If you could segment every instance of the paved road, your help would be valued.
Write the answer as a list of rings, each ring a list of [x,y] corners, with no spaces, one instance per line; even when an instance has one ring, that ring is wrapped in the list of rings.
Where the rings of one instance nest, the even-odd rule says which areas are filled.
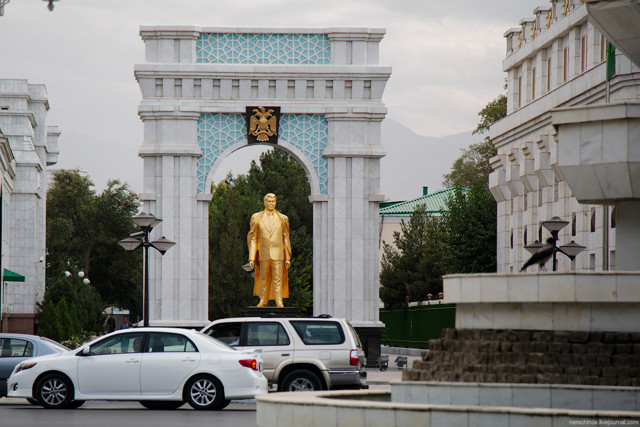
[[[177,410],[165,411],[147,410],[136,402],[108,402],[104,401],[88,402],[78,409],[72,410],[49,410],[29,404],[25,399],[0,398],[0,426],[5,427],[121,427],[165,427],[192,426],[196,427],[214,425],[218,427],[257,427],[256,418],[256,401],[235,401],[222,411],[195,411],[187,404]],[[394,362],[396,354],[388,354],[390,363],[386,372],[375,368],[366,368],[370,390],[390,390],[390,382],[401,381],[403,369],[398,369]],[[418,357],[408,356],[410,366]]]
[[[49,410],[36,406],[31,405],[24,399],[2,398],[0,402],[0,424],[4,427],[36,427],[40,426],[51,427],[150,427],[207,426],[214,425],[218,427],[257,427],[256,420],[256,403],[240,403],[232,402],[228,407],[221,411],[196,411],[186,404],[178,410],[166,411],[147,410],[136,402],[109,402],[103,401],[87,402],[80,408],[73,410]]]

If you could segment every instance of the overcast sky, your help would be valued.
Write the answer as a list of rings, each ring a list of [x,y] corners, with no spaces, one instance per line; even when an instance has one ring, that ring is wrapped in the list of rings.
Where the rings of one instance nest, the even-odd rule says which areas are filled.
[[[49,12],[43,0],[11,0],[0,17],[0,78],[19,78],[46,85],[50,103],[48,125],[59,125],[62,131],[60,165],[64,167],[82,167],[88,153],[77,145],[82,138],[104,141],[128,156],[135,155],[142,141],[142,124],[137,115],[137,108],[141,98],[133,73],[134,64],[144,62],[144,45],[139,36],[139,25],[164,25],[315,27],[345,26],[386,28],[387,33],[381,44],[381,64],[391,66],[393,70],[383,98],[389,110],[389,116],[418,134],[437,137],[469,131],[478,123],[477,111],[503,91],[504,77],[501,66],[505,53],[504,31],[518,25],[520,18],[533,16],[533,8],[549,3],[544,0],[273,0],[266,2],[226,0],[56,0],[54,12]],[[131,175],[122,172],[122,166],[105,161],[101,173],[88,168],[92,176],[105,173],[114,178],[126,178]],[[142,175],[140,159],[122,164],[139,166],[138,176]],[[65,133],[71,137],[65,146]]]

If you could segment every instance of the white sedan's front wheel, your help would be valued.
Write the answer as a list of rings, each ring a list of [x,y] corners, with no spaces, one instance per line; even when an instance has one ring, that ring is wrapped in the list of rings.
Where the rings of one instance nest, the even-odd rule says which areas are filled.
[[[65,376],[58,374],[50,374],[43,377],[38,383],[36,387],[36,396],[37,400],[44,408],[51,409],[63,409],[69,407],[73,399],[74,394],[72,382]]]
[[[214,377],[206,375],[199,375],[190,379],[185,386],[184,398],[193,408],[198,410],[219,409],[225,401],[223,387],[219,380]]]

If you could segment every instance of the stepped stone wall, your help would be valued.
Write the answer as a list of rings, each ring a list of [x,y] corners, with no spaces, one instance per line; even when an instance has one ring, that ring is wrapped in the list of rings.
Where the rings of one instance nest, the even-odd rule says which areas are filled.
[[[403,381],[434,381],[508,383],[568,384],[626,386],[640,386],[640,333],[614,332],[506,330],[484,329],[444,329],[440,339],[429,341],[430,350],[422,352],[422,360],[414,362],[413,367],[404,371]]]

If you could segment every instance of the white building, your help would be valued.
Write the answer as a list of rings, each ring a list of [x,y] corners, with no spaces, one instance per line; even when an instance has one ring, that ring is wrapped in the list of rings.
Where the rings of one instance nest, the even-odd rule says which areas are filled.
[[[507,73],[507,117],[491,127],[491,136],[499,155],[493,159],[493,172],[490,177],[490,189],[498,203],[498,272],[517,272],[530,255],[523,247],[537,240],[543,242],[551,235],[541,226],[541,222],[556,216],[569,222],[559,235],[559,246],[572,240],[587,247],[573,262],[560,254],[558,258],[558,270],[596,271],[614,270],[616,266],[616,208],[607,204],[581,204],[569,186],[558,164],[559,154],[566,145],[559,146],[556,123],[552,121],[552,109],[637,101],[640,87],[640,69],[618,51],[615,55],[615,76],[607,82],[607,40],[588,19],[587,7],[582,0],[551,1],[549,6],[535,8],[533,17],[520,20],[520,27],[506,31],[507,54],[502,66]],[[564,153],[565,158],[591,156],[603,158],[614,153],[593,143],[592,152]],[[593,169],[593,174],[608,174],[603,170]],[[622,177],[612,185],[624,185]],[[597,201],[584,199],[580,202]]]
[[[0,129],[2,133],[0,140],[1,227],[2,308],[3,330],[14,332],[33,332],[35,315],[37,308],[36,303],[43,299],[45,286],[46,244],[46,211],[47,167],[57,162],[59,129],[54,126],[47,126],[47,116],[49,105],[45,86],[41,84],[31,84],[25,79],[0,79]],[[24,276],[24,282],[14,282],[9,280],[21,280]]]

